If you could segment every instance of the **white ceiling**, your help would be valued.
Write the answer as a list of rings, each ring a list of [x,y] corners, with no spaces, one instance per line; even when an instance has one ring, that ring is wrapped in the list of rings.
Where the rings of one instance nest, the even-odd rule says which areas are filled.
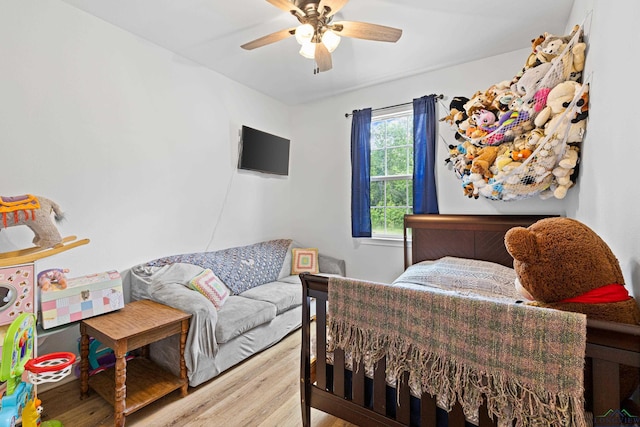
[[[344,38],[333,54],[333,70],[313,75],[314,62],[299,55],[299,46],[293,37],[251,51],[241,50],[240,45],[275,31],[296,26],[298,22],[293,16],[262,0],[62,0],[71,5],[254,89],[290,105],[303,103],[383,82],[528,47],[532,38],[546,31],[557,34],[563,34],[574,0],[351,0],[336,14],[335,19],[374,23],[403,29],[403,35],[397,43],[390,43]]]

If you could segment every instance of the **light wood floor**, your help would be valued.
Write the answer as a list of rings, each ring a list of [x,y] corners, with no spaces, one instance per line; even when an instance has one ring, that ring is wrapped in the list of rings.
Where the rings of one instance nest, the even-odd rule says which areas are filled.
[[[178,390],[127,417],[125,425],[142,427],[185,426],[227,426],[296,427],[301,425],[299,386],[300,329],[276,345],[262,352],[205,384],[189,389],[189,395],[181,399]],[[43,420],[57,419],[66,427],[83,427],[114,426],[113,408],[94,392],[81,401],[79,380],[75,380],[39,394],[44,408]],[[348,427],[353,425],[319,411],[312,409],[312,426],[317,427]]]

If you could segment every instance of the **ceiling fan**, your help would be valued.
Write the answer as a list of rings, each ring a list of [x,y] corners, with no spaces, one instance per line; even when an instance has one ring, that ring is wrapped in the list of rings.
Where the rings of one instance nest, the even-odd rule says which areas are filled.
[[[376,41],[395,42],[401,37],[403,30],[370,23],[347,21],[333,22],[333,15],[343,8],[349,0],[266,0],[271,4],[294,15],[301,22],[299,26],[275,32],[242,45],[243,49],[250,50],[260,47],[294,36],[301,45],[300,54],[307,58],[314,59],[317,65],[315,72],[329,71],[332,67],[331,53],[336,48],[340,41],[340,36]]]

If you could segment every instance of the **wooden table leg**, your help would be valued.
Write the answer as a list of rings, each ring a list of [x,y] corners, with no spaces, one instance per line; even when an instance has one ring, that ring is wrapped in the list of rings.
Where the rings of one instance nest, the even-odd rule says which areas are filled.
[[[114,406],[115,412],[114,417],[115,421],[114,425],[117,427],[121,427],[125,425],[125,418],[124,413],[126,406],[126,349],[121,348],[122,346],[118,344],[114,350],[116,360],[115,363],[115,399]]]
[[[189,319],[186,319],[181,322],[180,347],[180,379],[185,382],[181,388],[181,397],[186,397],[188,390],[188,386],[186,364],[185,365],[184,355],[186,343],[187,334],[189,327]]]
[[[88,355],[89,353],[89,337],[86,331],[86,327],[84,324],[80,324],[81,342],[80,341],[81,353],[81,371],[80,375],[81,381],[81,398],[87,396],[88,392],[89,365]]]
[[[150,359],[149,345],[144,345],[146,346],[141,347],[140,352],[140,357],[147,359]]]

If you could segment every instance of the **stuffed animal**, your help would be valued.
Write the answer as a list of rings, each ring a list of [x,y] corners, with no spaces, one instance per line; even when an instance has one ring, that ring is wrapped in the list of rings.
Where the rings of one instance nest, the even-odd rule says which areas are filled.
[[[589,88],[588,84],[583,93],[582,92],[581,98],[577,101],[576,106],[581,110],[577,114],[575,118],[570,122],[575,123],[584,120],[588,117],[588,110]]]
[[[558,163],[558,166],[551,171],[555,177],[555,184],[553,190],[554,197],[558,199],[563,199],[566,195],[567,191],[574,183],[572,177],[579,158],[579,148],[575,146],[568,146],[566,149],[564,154]]]
[[[541,117],[549,115],[552,118],[543,125],[546,135],[555,135],[562,140],[566,139],[566,143],[580,143],[583,139],[586,127],[586,120],[576,120],[578,116],[586,118],[588,114],[588,105],[587,98],[581,99],[588,91],[588,85],[584,86],[576,82],[571,81],[567,81],[557,85],[549,94],[547,101],[547,106],[536,118],[536,123],[542,123]],[[581,96],[576,102],[571,111],[566,110],[577,96]]]
[[[586,43],[581,42],[575,44],[572,50],[573,56],[573,65],[572,72],[577,73],[583,71],[585,62]]]
[[[581,86],[579,83],[572,81],[567,81],[557,84],[548,94],[546,100],[546,107],[544,107],[535,119],[535,125],[538,127],[543,127],[548,120],[555,115],[562,113],[572,101],[575,95],[581,90]]]
[[[468,141],[464,141],[463,143],[456,145],[449,145],[449,158],[445,159],[445,164],[451,164],[458,178],[461,178],[469,173],[472,161],[475,157],[479,148],[475,146]]]
[[[494,174],[490,171],[490,167],[497,158],[498,152],[500,150],[499,146],[487,146],[478,150],[477,156],[473,159],[470,171],[472,173],[476,173],[482,175],[482,177],[486,179],[491,178]]]
[[[490,132],[496,129],[492,125],[497,121],[496,115],[491,111],[484,109],[479,109],[474,112],[472,116],[473,122],[479,127],[483,130]]]
[[[527,69],[540,64],[536,56],[537,52],[537,48],[540,44],[544,42],[545,38],[545,34],[542,34],[537,37],[531,40],[532,47],[532,51],[525,63],[524,69]]]
[[[575,35],[577,31],[580,31],[580,28],[577,24],[569,35],[559,36],[545,32],[543,36],[544,40],[535,47],[536,56],[539,62],[551,62],[558,54],[562,53],[562,51]]]
[[[511,90],[521,96],[528,95],[532,97],[537,89],[539,84],[551,67],[551,63],[542,63],[540,65],[527,69],[517,82],[511,87]]]
[[[66,289],[67,285],[66,273],[70,271],[67,269],[49,269],[38,273],[37,278],[37,282],[43,292],[52,289],[52,285],[57,284],[56,289]]]
[[[532,300],[529,304],[536,306],[583,313],[589,318],[629,324],[640,324],[640,310],[635,299],[629,296],[618,260],[609,247],[593,230],[577,220],[561,217],[554,217],[540,220],[527,228],[517,227],[510,229],[505,235],[505,247],[514,259],[514,268],[517,275],[516,286],[523,291],[524,296]],[[640,374],[636,368],[621,366],[620,389],[622,399],[628,399],[640,383]],[[590,386],[590,368],[585,373],[585,388]]]
[[[559,55],[563,52],[567,45],[562,38],[554,38],[548,37],[537,49],[537,58],[542,62],[550,62]]]
[[[53,201],[43,197],[28,194],[25,195],[9,197],[5,196],[0,196],[0,213],[2,217],[2,221],[0,221],[0,229],[20,225],[27,225],[34,233],[33,245],[43,248],[50,248],[63,243],[63,240],[51,217],[53,212],[56,222],[63,221],[64,215],[60,207]]]
[[[576,25],[570,34],[561,36],[544,33],[531,40],[531,52],[523,68],[510,80],[505,80],[478,91],[468,98],[459,97],[455,107],[452,102],[448,116],[442,119],[456,125],[455,139],[461,142],[469,141],[478,148],[500,146],[501,150],[492,152],[492,156],[476,159],[450,149],[450,156],[446,161],[463,181],[465,195],[476,198],[481,195],[497,200],[518,200],[538,194],[543,199],[551,197],[562,198],[573,184],[577,175],[578,154],[586,129],[586,119],[588,115],[588,93],[581,81],[586,49],[580,26]],[[484,158],[493,159],[489,164]]]
[[[439,121],[445,121],[452,125],[457,125],[468,118],[467,114],[464,108],[465,103],[469,101],[469,99],[465,97],[457,96],[452,99],[449,105],[449,114]]]

